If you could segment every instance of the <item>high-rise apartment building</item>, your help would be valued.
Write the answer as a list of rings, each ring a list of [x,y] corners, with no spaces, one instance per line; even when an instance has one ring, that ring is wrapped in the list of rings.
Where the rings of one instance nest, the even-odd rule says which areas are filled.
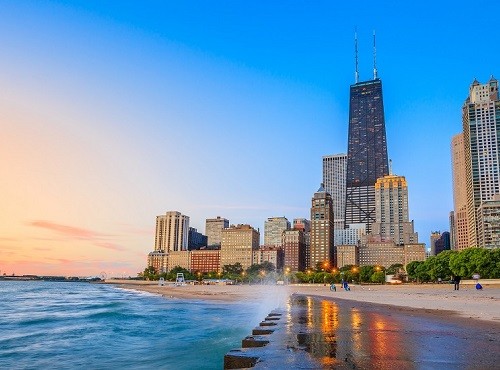
[[[362,223],[366,224],[367,232],[371,232],[371,225],[375,221],[375,184],[377,179],[389,174],[382,89],[382,82],[375,75],[372,81],[358,82],[350,86],[350,100],[347,161],[346,187],[345,224]]]
[[[498,90],[498,81],[492,77],[486,84],[481,84],[475,79],[469,88],[469,95],[464,103],[462,110],[462,116],[464,140],[466,175],[468,232],[469,246],[480,246],[481,236],[478,231],[478,217],[477,212],[482,202],[493,200],[493,195],[500,194],[500,102]]]
[[[318,191],[313,196],[311,210],[311,225],[310,248],[310,262],[309,266],[313,268],[319,263],[330,262],[333,264],[335,260],[334,251],[334,224],[333,203],[330,194],[325,191],[323,184],[322,183]]]
[[[477,211],[478,225],[478,244],[483,247],[488,248],[500,248],[500,194],[496,194],[491,200],[482,202]]]
[[[156,216],[155,250],[153,250],[168,253],[174,251],[188,251],[188,245],[189,223],[189,217],[181,214],[180,212],[174,211],[169,211],[164,215]]]
[[[206,226],[205,233],[207,237],[207,245],[210,247],[220,247],[221,243],[221,238],[222,230],[229,227],[229,222],[227,219],[217,216],[216,218],[210,219],[206,219]]]
[[[310,239],[311,221],[307,219],[303,218],[297,218],[293,220],[293,226],[295,230],[299,230],[303,231],[304,235],[304,270],[305,270],[310,267],[311,256],[310,251]]]
[[[306,268],[306,247],[304,233],[303,229],[293,229],[284,231],[282,238],[282,246],[284,253],[284,267],[290,269],[290,271],[304,271]]]
[[[282,240],[282,235],[284,231],[290,229],[290,222],[284,217],[271,217],[266,220],[264,226],[264,245],[268,247],[277,247],[281,246]]]
[[[242,264],[243,270],[258,262],[255,262],[258,256],[256,252],[259,248],[260,233],[249,225],[233,225],[230,227],[222,230],[222,234],[220,254],[220,259],[221,267],[238,263]]]
[[[204,235],[198,232],[196,228],[190,227],[189,226],[188,243],[188,250],[197,250],[207,246],[207,236]]]
[[[468,230],[467,194],[466,165],[464,139],[463,133],[453,136],[451,144],[452,174],[453,194],[454,209],[453,218],[452,238],[453,242],[452,249],[457,250],[461,250],[467,248],[469,245]]]
[[[386,240],[391,240],[397,245],[411,244],[418,243],[418,237],[414,230],[413,222],[409,222],[408,195],[408,188],[405,176],[389,175],[378,179],[375,185],[375,208],[376,220],[372,225],[372,235],[379,235]]]
[[[332,197],[334,216],[334,224],[335,230],[342,230],[345,226],[344,219],[345,215],[346,193],[347,154],[338,154],[336,155],[323,156],[323,181],[325,189]]]

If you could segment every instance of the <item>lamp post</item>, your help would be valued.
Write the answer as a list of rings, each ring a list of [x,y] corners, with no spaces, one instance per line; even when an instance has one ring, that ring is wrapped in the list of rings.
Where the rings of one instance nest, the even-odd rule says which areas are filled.
[[[291,268],[287,267],[285,269],[285,284],[289,285],[288,284],[288,275],[290,271],[290,269]]]
[[[354,277],[354,274],[358,272],[358,271],[357,267],[353,267],[351,271],[352,271],[353,275],[353,283],[355,279]],[[359,282],[359,276],[358,278],[358,284]]]

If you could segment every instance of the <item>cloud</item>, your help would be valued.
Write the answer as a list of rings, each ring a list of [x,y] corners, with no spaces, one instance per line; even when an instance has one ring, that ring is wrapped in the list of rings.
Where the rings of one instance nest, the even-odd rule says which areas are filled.
[[[99,247],[116,251],[124,251],[125,248],[117,244],[109,242],[107,239],[110,235],[83,228],[65,225],[43,220],[36,220],[28,223],[29,226],[41,228],[54,232],[60,236],[72,239],[90,241],[94,245]]]
[[[29,223],[30,227],[31,226],[42,228],[57,232],[59,234],[73,238],[86,240],[95,238],[105,236],[105,235],[86,229],[54,223],[49,221],[37,220]]]
[[[119,245],[113,243],[105,242],[96,242],[94,244],[103,248],[104,248],[117,251],[124,251],[125,249],[125,248]]]

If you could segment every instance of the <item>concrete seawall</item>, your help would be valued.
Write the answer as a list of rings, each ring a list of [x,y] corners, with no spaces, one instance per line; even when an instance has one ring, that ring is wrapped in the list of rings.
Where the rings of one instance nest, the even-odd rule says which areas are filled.
[[[243,339],[241,348],[232,350],[227,353],[224,358],[224,369],[242,369],[253,368],[258,369],[283,368],[318,369],[318,363],[312,359],[304,349],[300,347],[297,340],[301,334],[297,327],[293,327],[290,322],[288,315],[284,310],[273,310],[257,327],[252,330],[252,334]]]

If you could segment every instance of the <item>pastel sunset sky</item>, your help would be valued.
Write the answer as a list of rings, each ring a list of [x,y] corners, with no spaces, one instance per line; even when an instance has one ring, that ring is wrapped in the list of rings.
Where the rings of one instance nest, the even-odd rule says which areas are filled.
[[[145,268],[147,253],[153,249],[155,217],[173,209],[191,217],[190,225],[204,233],[206,217],[225,216],[232,224],[247,223],[262,230],[267,216],[310,217],[310,200],[322,180],[322,156],[347,152],[349,87],[354,81],[354,28],[358,32],[360,80],[372,79],[372,31],[377,32],[377,67],[383,83],[388,150],[394,173],[406,176],[409,186],[410,212],[421,242],[428,244],[431,230],[449,231],[448,216],[452,208],[450,138],[461,131],[461,108],[474,77],[484,84],[493,75],[500,78],[498,17],[500,2],[494,1],[356,1],[91,1],[15,1],[0,1],[0,273],[32,274],[134,276]]]

